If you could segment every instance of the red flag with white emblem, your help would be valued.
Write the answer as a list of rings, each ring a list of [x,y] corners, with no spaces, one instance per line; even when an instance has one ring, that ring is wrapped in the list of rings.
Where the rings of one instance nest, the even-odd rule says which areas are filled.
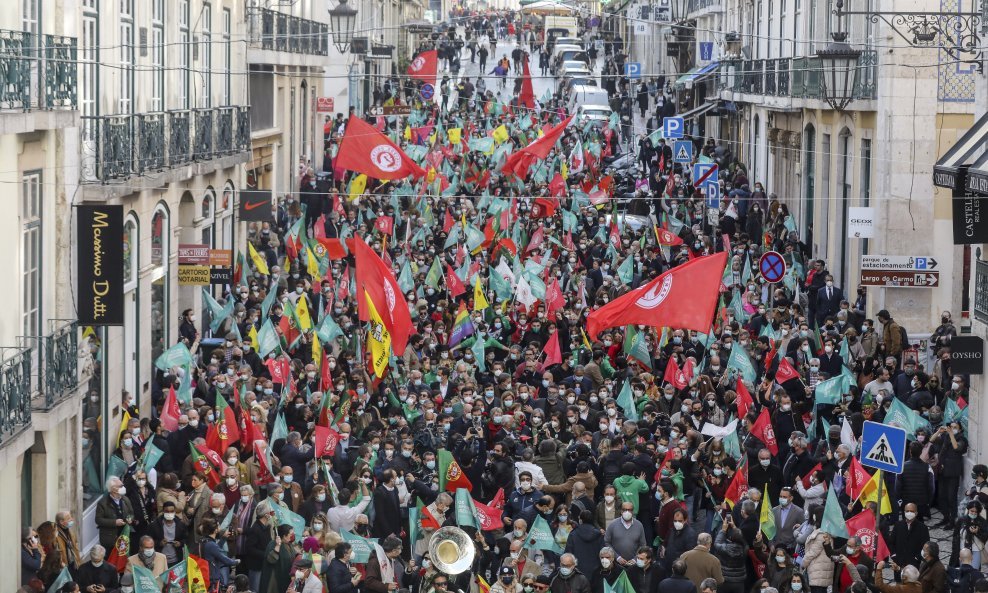
[[[436,49],[422,52],[412,60],[407,69],[407,74],[412,78],[435,86],[437,77],[438,53]]]
[[[365,174],[375,179],[387,180],[402,179],[410,176],[422,177],[426,172],[386,136],[368,123],[357,117],[351,117],[348,121],[337,159],[337,167]]]

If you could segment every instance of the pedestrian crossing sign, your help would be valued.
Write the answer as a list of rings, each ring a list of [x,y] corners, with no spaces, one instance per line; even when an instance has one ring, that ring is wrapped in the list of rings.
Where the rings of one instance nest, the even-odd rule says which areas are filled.
[[[692,141],[687,140],[683,141],[674,141],[673,160],[678,163],[690,163],[693,159],[693,145]]]
[[[861,448],[861,464],[870,467],[892,473],[898,474],[902,473],[905,457],[906,431],[898,427],[870,421],[866,421],[863,426]]]

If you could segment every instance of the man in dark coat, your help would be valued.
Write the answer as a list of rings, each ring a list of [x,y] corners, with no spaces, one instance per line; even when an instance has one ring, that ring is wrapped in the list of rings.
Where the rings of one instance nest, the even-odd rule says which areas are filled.
[[[583,510],[579,518],[580,524],[568,535],[565,551],[573,554],[578,559],[578,565],[585,574],[593,574],[600,566],[598,553],[604,546],[604,536],[593,523],[593,512],[589,510]]]
[[[382,474],[381,484],[376,488],[373,499],[375,515],[372,530],[373,538],[384,538],[390,535],[399,536],[403,528],[398,494],[396,486],[396,476],[394,470],[385,470]]]
[[[659,584],[658,593],[696,593],[696,586],[685,576],[686,570],[686,564],[681,560],[676,560],[672,563],[671,570],[671,576],[663,581]]]

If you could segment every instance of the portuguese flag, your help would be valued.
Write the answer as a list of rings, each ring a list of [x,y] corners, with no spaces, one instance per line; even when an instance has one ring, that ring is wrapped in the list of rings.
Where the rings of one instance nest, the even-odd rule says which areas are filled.
[[[117,539],[113,548],[110,552],[107,561],[108,563],[116,568],[118,573],[123,573],[128,563],[128,559],[130,546],[131,529],[130,525],[125,525]]]
[[[451,453],[445,449],[439,449],[437,457],[439,466],[439,491],[455,492],[459,488],[464,488],[468,490],[472,490],[472,484],[463,472],[460,466]]]
[[[215,422],[208,427],[206,438],[206,444],[212,450],[221,454],[225,454],[226,450],[240,439],[239,427],[234,412],[228,405],[224,397],[217,391],[215,395]]]

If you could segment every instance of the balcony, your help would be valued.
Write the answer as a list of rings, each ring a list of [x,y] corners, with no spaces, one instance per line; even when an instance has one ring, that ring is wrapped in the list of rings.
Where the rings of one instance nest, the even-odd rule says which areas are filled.
[[[722,90],[736,93],[795,99],[823,99],[823,92],[821,84],[822,65],[817,57],[799,57],[797,58],[784,58],[724,61],[720,78]],[[858,60],[858,69],[854,87],[854,99],[871,100],[877,98],[877,51],[871,50],[862,53]]]
[[[687,9],[687,20],[695,19],[698,16],[703,16],[700,13],[708,11],[711,12],[721,12],[723,9],[723,0],[688,0]]]
[[[69,321],[56,328],[49,334],[43,338],[43,359],[41,363],[43,383],[34,405],[35,409],[48,410],[60,401],[74,393],[80,384],[79,353],[79,324],[75,321]]]
[[[31,425],[32,395],[31,379],[32,361],[32,348],[11,348],[12,355],[4,358],[0,365],[0,445],[4,445],[21,431]]]
[[[77,42],[75,38],[53,35],[37,35],[21,31],[0,30],[0,135],[10,133],[26,133],[41,129],[55,129],[77,125]]]
[[[329,56],[329,26],[323,23],[293,16],[266,8],[260,8],[251,11],[249,19],[250,35],[249,53],[253,54],[247,60],[253,63],[277,63],[290,62],[297,65],[318,65],[319,61],[307,57]],[[263,52],[278,52],[282,54],[293,54],[295,58],[268,54],[260,55],[250,50],[259,50]]]
[[[198,166],[197,175],[212,169],[225,168],[244,161],[250,148],[249,106],[225,106],[224,107],[125,115],[83,117],[82,183],[107,184],[136,177],[142,179],[145,173],[165,171],[189,165]],[[170,182],[161,178],[163,183]]]

